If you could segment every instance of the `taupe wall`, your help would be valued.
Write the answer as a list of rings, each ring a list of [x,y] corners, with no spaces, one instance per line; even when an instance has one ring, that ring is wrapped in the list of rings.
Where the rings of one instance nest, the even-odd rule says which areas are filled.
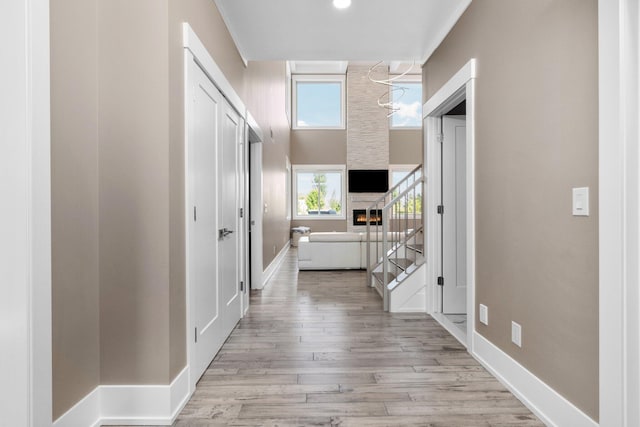
[[[96,26],[97,0],[58,0],[50,5],[51,51],[51,154],[52,220],[52,290],[53,414],[55,419],[100,384],[98,247],[98,148],[97,125],[98,120]]]
[[[100,219],[99,223],[101,384],[166,384],[170,381],[169,364],[169,136],[167,26],[167,0],[142,0],[131,3],[126,0],[99,1],[98,15],[99,41],[99,185]]]
[[[391,165],[406,164],[418,164],[422,163],[423,153],[423,148],[422,129],[409,129],[395,130],[391,129],[389,132],[389,162]]]
[[[189,22],[267,134],[273,128],[274,138],[264,144],[266,201],[273,209],[265,221],[269,229],[265,234],[265,246],[275,245],[279,251],[288,241],[289,223],[286,219],[284,194],[285,156],[289,154],[289,135],[284,108],[284,63],[253,63],[246,69],[214,3],[208,0],[144,0],[131,4],[123,0],[62,0],[51,5],[52,101],[53,340],[54,356],[54,420],[100,384],[169,384],[186,365],[185,254],[184,217],[184,120],[182,21]]]
[[[285,98],[285,87],[286,81],[284,61],[274,61],[272,62],[250,62],[247,69],[246,90],[244,96],[247,106],[263,131],[265,140],[263,144],[262,160],[263,174],[263,202],[267,207],[267,212],[263,214],[263,265],[265,269],[289,241],[290,227],[290,222],[287,218],[286,183],[287,176],[286,165],[286,157],[290,156],[290,130],[286,115]]]
[[[346,165],[347,161],[347,130],[291,130],[291,164],[296,165],[323,164],[324,165]],[[324,232],[327,231],[347,231],[347,220],[292,220],[291,226],[309,226],[314,231]]]
[[[477,230],[476,301],[489,307],[489,327],[476,323],[479,332],[593,418],[598,419],[598,162],[597,2],[593,0],[549,0],[543,1],[475,0],[449,35],[424,66],[423,76],[426,98],[430,96],[471,58],[477,58],[476,103],[476,224]],[[571,188],[589,186],[591,217],[572,217],[571,212]],[[510,343],[510,325],[512,320],[522,324],[523,348]]]
[[[291,163],[304,165],[307,164],[340,164],[345,165],[347,160],[347,130],[291,130]]]

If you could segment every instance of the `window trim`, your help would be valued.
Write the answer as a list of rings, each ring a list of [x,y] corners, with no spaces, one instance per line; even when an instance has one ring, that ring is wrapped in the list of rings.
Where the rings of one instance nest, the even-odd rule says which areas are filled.
[[[413,83],[420,84],[422,89],[423,83],[420,75],[412,75],[410,74],[397,78],[399,76],[389,76],[390,78],[395,79],[394,82],[398,82]],[[422,129],[422,118],[419,119],[420,124],[416,126],[401,126],[393,125],[393,114],[389,118],[389,130],[415,130]],[[393,94],[389,90],[389,102],[393,103]],[[419,115],[422,117],[422,114]],[[422,108],[422,101],[421,106]]]
[[[289,221],[292,219],[292,201],[293,197],[292,186],[292,176],[293,178],[292,166],[288,156],[285,156],[285,166],[286,170],[285,185],[286,199],[287,203],[286,210],[286,220]]]
[[[390,189],[395,185],[393,181],[393,172],[406,172],[407,174],[416,168],[420,164],[390,164],[388,168],[389,172],[389,187]],[[416,213],[415,218],[422,218],[422,211]],[[424,197],[422,197],[422,205],[424,209]],[[423,185],[420,192],[424,193],[424,187]],[[424,173],[424,170],[421,172]]]
[[[331,165],[306,165],[292,165],[292,181],[291,204],[291,215],[293,220],[310,220],[314,221],[323,220],[346,220],[346,204],[347,200],[346,187],[346,165],[341,164]],[[297,185],[297,172],[308,172],[315,173],[319,171],[324,172],[337,172],[341,174],[341,197],[342,213],[338,215],[317,216],[311,215],[298,215],[297,210],[297,196],[298,192]]]
[[[391,164],[388,166],[389,174],[389,188],[392,188],[394,184],[393,181],[393,173],[396,172],[407,172],[407,174],[413,170],[418,167],[418,163],[414,164]]]
[[[346,75],[307,75],[293,74],[291,81],[291,97],[292,119],[291,128],[294,130],[302,130],[335,129],[343,130],[346,129]],[[337,126],[298,126],[297,97],[297,82],[316,83],[340,83],[340,124]]]

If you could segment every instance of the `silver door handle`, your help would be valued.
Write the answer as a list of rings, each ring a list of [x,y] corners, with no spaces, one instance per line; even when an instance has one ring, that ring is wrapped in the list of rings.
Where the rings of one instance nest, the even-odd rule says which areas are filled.
[[[224,229],[219,229],[219,232],[218,237],[220,240],[233,233],[233,231],[226,228],[222,228]]]

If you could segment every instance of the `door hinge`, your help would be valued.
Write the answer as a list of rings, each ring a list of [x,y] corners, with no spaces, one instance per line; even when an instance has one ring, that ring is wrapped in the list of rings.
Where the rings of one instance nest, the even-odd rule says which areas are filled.
[[[239,217],[242,218],[244,217],[244,210],[245,209],[241,208],[239,210]]]
[[[194,222],[197,221],[197,213],[196,206],[194,206],[193,210]]]
[[[440,276],[437,279],[437,283],[439,286],[443,286],[444,284],[444,277]]]
[[[441,133],[437,135],[437,139],[439,143],[443,143],[444,139],[444,135]]]
[[[244,291],[244,281],[240,281],[240,291]]]
[[[194,333],[195,343],[199,342],[198,341],[198,338],[197,327],[195,327],[195,335]]]
[[[438,205],[437,208],[437,214],[441,214],[440,215],[444,214],[444,206],[442,205]]]

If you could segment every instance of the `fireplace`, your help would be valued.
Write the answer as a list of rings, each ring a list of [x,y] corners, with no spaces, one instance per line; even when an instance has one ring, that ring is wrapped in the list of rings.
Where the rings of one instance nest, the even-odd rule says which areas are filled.
[[[366,225],[366,209],[353,209],[353,225],[356,226]],[[370,210],[370,225],[382,225],[382,210]]]

